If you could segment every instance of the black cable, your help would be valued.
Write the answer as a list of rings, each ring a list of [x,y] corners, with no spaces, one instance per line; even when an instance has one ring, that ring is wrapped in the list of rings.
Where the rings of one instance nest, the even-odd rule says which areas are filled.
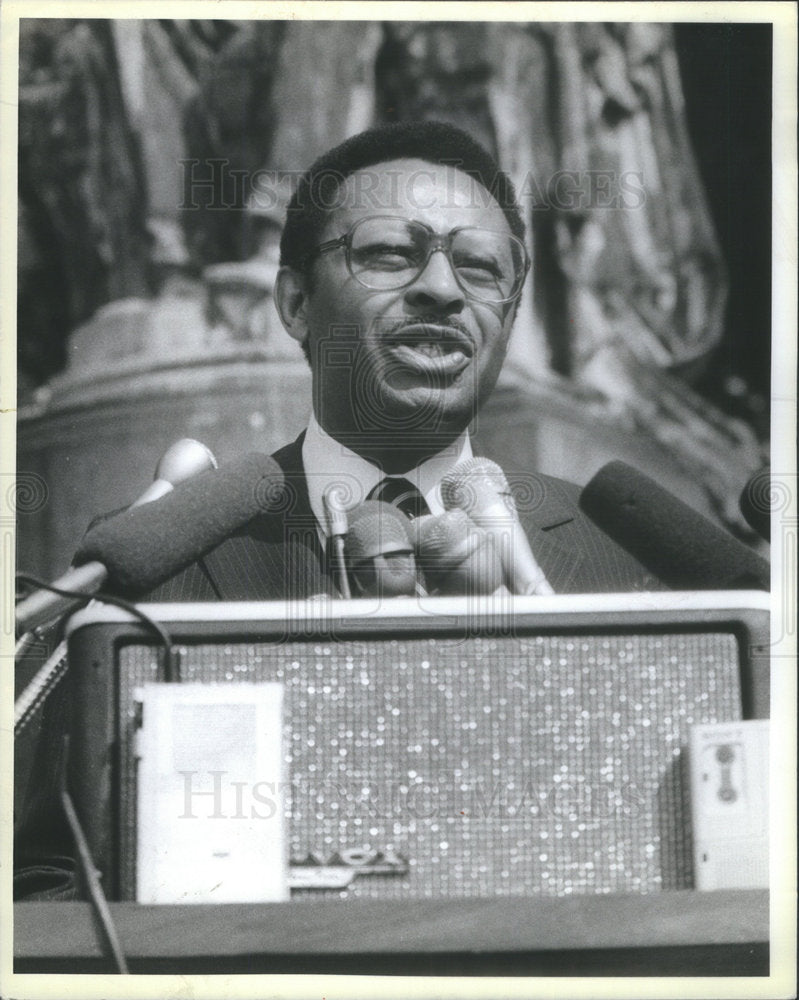
[[[165,682],[174,682],[179,680],[179,655],[173,648],[172,640],[167,630],[133,603],[122,598],[101,591],[91,594],[87,594],[56,587],[32,575],[18,572],[15,576],[16,581],[41,589],[50,591],[60,596],[77,599],[84,605],[94,600],[117,606],[127,611],[152,629],[161,639],[165,655],[164,676]]]

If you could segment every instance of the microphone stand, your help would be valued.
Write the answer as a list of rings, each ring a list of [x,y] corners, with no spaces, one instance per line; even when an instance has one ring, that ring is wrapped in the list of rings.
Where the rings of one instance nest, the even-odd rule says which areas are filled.
[[[344,535],[339,534],[330,536],[335,571],[340,592],[345,599],[351,599],[351,591],[346,568],[344,549]]]
[[[345,549],[344,539],[348,532],[349,527],[346,513],[340,503],[340,492],[335,486],[331,486],[323,494],[323,503],[328,523],[328,538],[336,576],[340,592],[345,599],[351,599],[351,591],[346,568]]]

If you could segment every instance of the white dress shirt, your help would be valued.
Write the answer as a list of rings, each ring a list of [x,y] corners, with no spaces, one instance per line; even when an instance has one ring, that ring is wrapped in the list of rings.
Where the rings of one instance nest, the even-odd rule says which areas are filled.
[[[364,501],[373,488],[386,477],[382,470],[337,441],[324,431],[312,414],[305,436],[302,448],[302,460],[307,483],[310,505],[320,530],[320,540],[324,541],[328,533],[328,528],[323,499],[326,490],[335,485],[342,491],[347,500],[342,504],[347,510],[352,509]],[[443,476],[461,462],[473,456],[468,431],[464,432],[444,450],[404,473],[389,478],[406,479],[416,487],[425,499],[432,514],[444,513],[439,484]]]

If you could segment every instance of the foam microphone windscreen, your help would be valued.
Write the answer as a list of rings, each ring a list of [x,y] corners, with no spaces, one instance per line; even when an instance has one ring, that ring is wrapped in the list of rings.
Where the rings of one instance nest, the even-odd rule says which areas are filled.
[[[83,539],[75,557],[76,565],[98,560],[107,568],[109,584],[127,591],[144,592],[157,586],[205,554],[259,514],[276,513],[285,509],[287,498],[283,472],[273,458],[251,452],[220,468],[206,471],[178,485],[161,499],[145,505],[130,508],[92,528]]]
[[[674,589],[769,589],[770,574],[768,562],[724,530],[686,504],[647,476],[623,462],[615,461],[606,465],[593,477],[581,494],[580,505],[590,519],[664,583]]]

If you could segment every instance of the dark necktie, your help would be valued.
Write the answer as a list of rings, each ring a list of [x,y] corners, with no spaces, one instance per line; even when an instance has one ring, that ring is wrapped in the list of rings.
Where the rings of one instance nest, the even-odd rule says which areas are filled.
[[[395,506],[412,519],[428,514],[430,510],[422,494],[411,482],[403,478],[387,477],[376,485],[368,495],[367,499],[388,502]]]

